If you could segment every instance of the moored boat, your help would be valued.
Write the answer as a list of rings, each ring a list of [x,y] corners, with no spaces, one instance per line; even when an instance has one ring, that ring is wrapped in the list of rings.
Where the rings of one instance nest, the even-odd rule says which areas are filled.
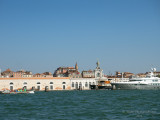
[[[8,90],[2,90],[4,91],[0,91],[0,94],[34,94],[34,91],[32,90],[26,91],[28,90],[16,90],[12,91]]]
[[[125,82],[112,82],[111,84],[114,90],[115,89],[135,89],[150,90],[160,90],[160,78],[154,76],[154,72],[156,71],[155,67],[146,77],[142,78],[131,78],[129,81]]]

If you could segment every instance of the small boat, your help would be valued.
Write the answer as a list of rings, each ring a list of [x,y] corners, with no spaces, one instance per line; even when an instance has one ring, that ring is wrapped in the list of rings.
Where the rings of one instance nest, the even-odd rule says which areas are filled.
[[[25,90],[16,90],[12,91],[8,90],[2,90],[4,91],[0,91],[0,94],[34,94],[34,91],[32,90],[27,91]]]

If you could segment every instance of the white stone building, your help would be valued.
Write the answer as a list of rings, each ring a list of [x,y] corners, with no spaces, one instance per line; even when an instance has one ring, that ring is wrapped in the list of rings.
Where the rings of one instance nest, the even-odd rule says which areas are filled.
[[[56,78],[52,77],[54,78],[0,78],[0,90],[8,89],[11,90],[26,88],[27,89],[34,89],[42,91],[45,90],[45,87],[48,87],[49,90],[69,90],[71,89],[70,84],[70,79],[68,78]]]
[[[96,85],[97,84],[95,78],[72,78],[71,81],[71,90],[79,89],[84,90],[89,90],[90,89],[90,85]]]

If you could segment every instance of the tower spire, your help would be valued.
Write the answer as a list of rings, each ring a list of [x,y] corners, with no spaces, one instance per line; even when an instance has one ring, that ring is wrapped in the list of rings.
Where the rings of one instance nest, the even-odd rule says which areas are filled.
[[[97,59],[97,63],[95,64],[97,64],[97,68],[100,68],[99,65],[100,64],[98,60]]]
[[[76,61],[75,69],[78,70],[78,66]]]

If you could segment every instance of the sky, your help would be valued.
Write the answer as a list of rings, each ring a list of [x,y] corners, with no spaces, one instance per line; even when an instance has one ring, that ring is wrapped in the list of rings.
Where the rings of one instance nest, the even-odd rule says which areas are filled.
[[[34,73],[40,73],[48,71],[53,73],[58,67],[62,67],[75,66],[77,61],[80,71],[85,70],[95,69],[97,60],[100,62],[100,66],[103,70],[105,74],[113,74],[117,71],[123,72],[142,73],[150,70],[151,67],[156,67],[159,72],[160,70],[160,0],[0,0],[0,69],[3,71],[9,68],[14,71],[17,71],[22,69],[31,71]]]

